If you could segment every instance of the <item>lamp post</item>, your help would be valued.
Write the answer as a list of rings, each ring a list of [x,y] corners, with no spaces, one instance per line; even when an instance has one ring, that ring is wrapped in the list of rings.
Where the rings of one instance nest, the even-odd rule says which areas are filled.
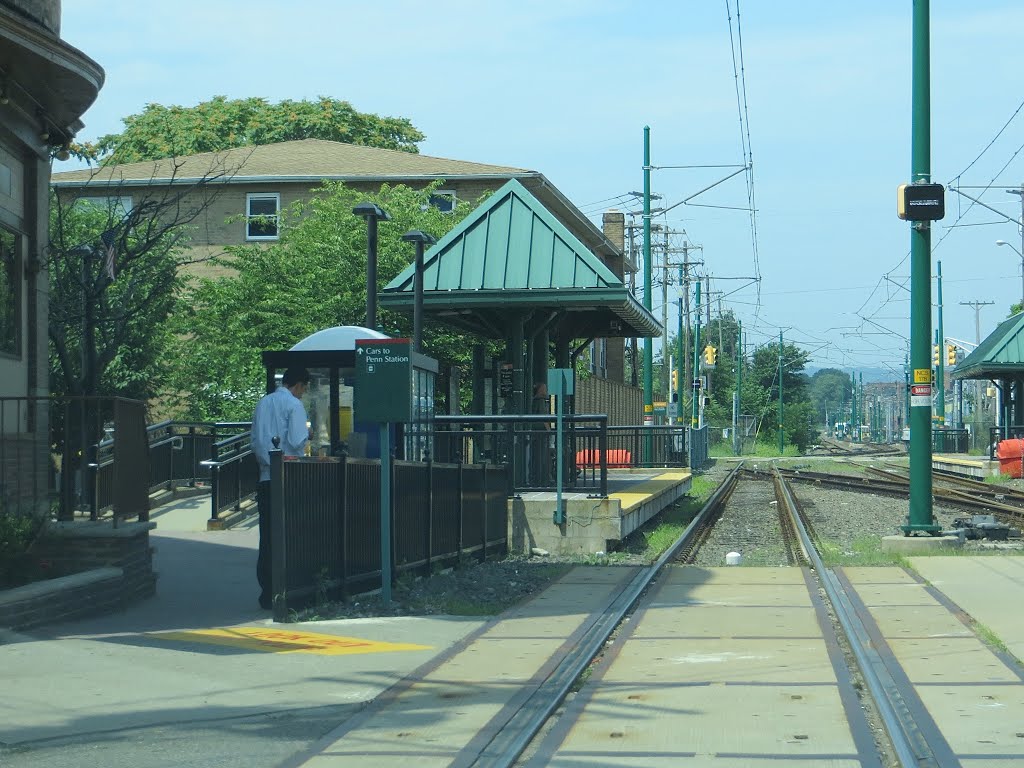
[[[415,246],[414,279],[413,348],[418,353],[422,351],[423,287],[424,245],[434,245],[437,241],[435,237],[419,230],[412,230],[402,235],[402,240],[406,242],[413,242]]]
[[[365,218],[367,222],[368,233],[367,240],[367,306],[366,327],[375,330],[377,326],[376,319],[377,265],[377,221],[389,221],[390,217],[384,210],[375,204],[367,202],[357,205],[353,210],[353,214]]]
[[[1011,243],[1000,239],[996,241],[996,246],[1008,246],[1013,250],[1021,257],[1022,269],[1022,304],[1024,304],[1024,254],[1021,249],[1019,249]]]

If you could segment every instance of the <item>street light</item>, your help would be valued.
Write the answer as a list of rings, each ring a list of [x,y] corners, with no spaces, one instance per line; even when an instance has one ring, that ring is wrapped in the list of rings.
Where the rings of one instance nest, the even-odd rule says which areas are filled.
[[[378,221],[390,221],[390,216],[381,207],[369,202],[365,202],[355,206],[352,214],[366,218],[368,231],[367,240],[367,306],[366,327],[376,331],[377,254]]]
[[[1021,257],[1022,267],[1022,305],[1024,305],[1024,253],[1011,243],[1000,239],[996,241],[996,246],[1008,246],[1013,250]]]
[[[422,353],[422,337],[424,248],[425,245],[432,245],[437,242],[435,237],[419,230],[411,230],[402,236],[403,241],[415,243],[414,280],[413,345],[414,352]]]

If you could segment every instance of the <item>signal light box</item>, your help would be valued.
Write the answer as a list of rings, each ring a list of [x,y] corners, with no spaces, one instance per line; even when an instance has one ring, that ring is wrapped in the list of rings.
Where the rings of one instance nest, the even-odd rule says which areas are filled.
[[[940,184],[903,184],[898,187],[897,206],[897,215],[901,220],[912,221],[929,221],[940,220],[944,218],[944,187]]]

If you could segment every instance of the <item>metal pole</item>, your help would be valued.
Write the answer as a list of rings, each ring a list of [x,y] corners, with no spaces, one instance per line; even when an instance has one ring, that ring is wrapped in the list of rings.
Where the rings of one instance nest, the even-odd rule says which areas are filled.
[[[367,220],[368,229],[367,248],[367,318],[366,323],[368,328],[377,329],[376,312],[377,265],[378,228],[378,224],[376,216],[369,216]]]
[[[684,372],[685,362],[685,357],[683,333],[683,298],[680,296],[678,300],[679,310],[679,314],[677,336],[678,353],[676,361],[677,379],[677,392],[678,398],[676,424],[684,424],[684,419],[683,414],[684,398],[683,394],[689,385],[686,380]],[[680,285],[682,285],[682,276],[683,272],[682,267],[680,267]]]
[[[414,284],[413,343],[413,349],[418,353],[422,353],[423,298],[423,260],[424,242],[416,241],[415,247]]]
[[[741,406],[742,367],[743,361],[741,343],[742,336],[741,327],[741,323],[738,323],[736,341],[736,389],[734,401],[733,426],[734,434],[733,432],[734,453],[739,456],[740,450],[740,442],[738,433],[738,429]]]
[[[643,173],[644,177],[643,218],[644,297],[643,305],[649,312],[652,307],[651,248],[651,201],[650,178],[651,167],[650,154],[650,127],[644,126],[644,158]],[[644,427],[653,427],[653,379],[652,375],[653,361],[652,338],[644,337]],[[644,450],[644,462],[651,461],[653,444],[649,429],[645,435]]]
[[[781,456],[784,452],[784,412],[783,389],[783,376],[784,372],[783,363],[783,334],[780,330],[779,337],[779,356],[778,360],[779,392],[778,422],[779,438],[779,452]]]
[[[391,580],[392,568],[391,535],[391,467],[390,424],[382,422],[379,426],[380,460],[380,536],[381,558],[381,593],[384,604],[388,605],[391,601]]]
[[[937,260],[937,328],[939,352],[939,359],[936,384],[938,388],[937,398],[938,414],[938,425],[945,426],[945,342],[943,326],[942,279],[941,260]]]
[[[700,301],[701,285],[699,279],[695,283],[695,313],[694,336],[693,369],[693,375],[694,383],[699,380],[700,358]],[[692,393],[692,404],[691,429],[699,429],[699,407],[698,403],[700,394],[700,388],[695,385],[691,387]]]
[[[663,330],[662,339],[662,368],[663,374],[661,378],[664,382],[664,392],[669,393],[671,377],[670,368],[667,364],[669,358],[668,345],[668,312],[669,236],[668,226],[664,234],[664,259],[662,267],[662,277],[663,281],[662,298],[663,302],[662,311]],[[666,402],[670,401],[670,396],[666,396]]]
[[[912,72],[912,156],[911,183],[930,183],[930,87],[929,0],[913,0]],[[930,380],[929,344],[931,332],[930,272],[931,252],[931,230],[929,222],[914,222],[911,227],[911,351],[912,385],[927,391],[926,385]],[[936,534],[941,528],[935,524],[932,507],[931,396],[919,390],[919,394],[911,394],[910,494],[908,520],[902,531],[907,535],[920,531]]]

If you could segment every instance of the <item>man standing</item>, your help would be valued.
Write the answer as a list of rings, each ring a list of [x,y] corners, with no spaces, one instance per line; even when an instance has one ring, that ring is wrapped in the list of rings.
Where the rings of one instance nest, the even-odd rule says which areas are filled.
[[[257,487],[257,501],[259,520],[259,551],[257,567],[257,576],[261,591],[259,603],[263,609],[272,608],[271,559],[270,481],[270,451],[273,447],[273,438],[279,438],[279,447],[285,457],[297,457],[303,455],[310,436],[306,412],[301,400],[307,389],[310,378],[309,372],[304,368],[290,368],[284,372],[281,386],[260,400],[253,415],[251,431],[251,449],[256,458],[259,469],[259,481]]]

